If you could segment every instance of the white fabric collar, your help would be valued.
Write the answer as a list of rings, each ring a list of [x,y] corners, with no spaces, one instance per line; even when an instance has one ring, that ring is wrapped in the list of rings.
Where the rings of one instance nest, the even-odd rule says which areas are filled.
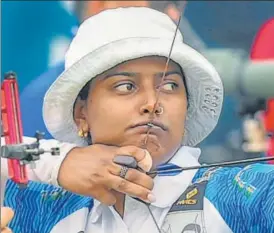
[[[156,202],[152,203],[151,205],[159,208],[163,208],[170,207],[179,197],[190,184],[193,178],[197,171],[198,170],[191,170],[185,171],[177,175],[173,176],[156,176],[154,179],[154,187],[152,191],[156,197]],[[195,166],[199,164],[198,160],[201,152],[199,148],[195,148],[183,146],[177,152],[174,156],[169,162],[170,163],[177,165],[181,167]],[[105,206],[97,200],[94,200],[94,205],[91,211],[90,216],[90,220],[95,223],[99,217],[100,217]]]
[[[156,176],[154,179],[154,187],[152,191],[156,197],[156,201],[150,205],[162,208],[169,207],[173,204],[190,184],[197,170],[190,170],[188,171],[184,171],[177,175],[173,176]],[[181,147],[179,150],[169,162],[170,163],[183,167],[194,166],[199,165],[198,159],[200,155],[201,151],[197,148],[185,147]]]

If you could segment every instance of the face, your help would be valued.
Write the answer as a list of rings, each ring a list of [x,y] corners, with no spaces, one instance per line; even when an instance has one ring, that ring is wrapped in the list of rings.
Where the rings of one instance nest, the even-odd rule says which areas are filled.
[[[86,101],[81,101],[77,104],[75,118],[79,128],[88,130],[91,135],[93,144],[102,144],[120,146],[132,145],[147,149],[152,155],[154,166],[158,165],[169,160],[178,149],[180,147],[184,131],[184,125],[187,108],[187,100],[183,77],[180,67],[171,60],[169,64],[163,85],[159,87],[165,66],[166,58],[158,57],[147,57],[129,61],[119,65],[96,77],[90,84],[88,97]],[[160,94],[157,108],[154,109],[157,97],[157,92],[160,87]],[[151,116],[154,116],[153,127],[151,128],[146,124],[150,122]],[[147,142],[145,142],[148,130],[150,131]]]

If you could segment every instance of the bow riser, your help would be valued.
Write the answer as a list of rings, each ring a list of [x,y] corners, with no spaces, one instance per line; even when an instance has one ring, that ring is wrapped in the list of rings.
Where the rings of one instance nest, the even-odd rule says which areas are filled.
[[[2,97],[1,106],[1,114],[3,125],[3,137],[4,135],[6,145],[13,144],[21,144],[23,141],[23,131],[22,127],[20,106],[19,99],[18,83],[17,82],[16,75],[13,73],[6,74],[1,86],[1,99]],[[18,160],[14,159],[8,159],[8,167],[9,177],[15,182],[19,184],[28,184],[28,178],[26,170],[26,166]]]

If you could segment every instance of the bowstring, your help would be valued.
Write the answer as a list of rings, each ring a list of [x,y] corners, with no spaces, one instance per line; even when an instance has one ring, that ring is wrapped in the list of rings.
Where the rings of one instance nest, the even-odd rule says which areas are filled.
[[[149,119],[150,121],[148,125],[149,125],[149,128],[145,137],[144,142],[145,149],[147,149],[148,140],[149,136],[153,123],[153,122],[155,119],[155,112],[159,102],[161,92],[161,88],[165,80],[165,78],[168,67],[173,49],[176,37],[178,31],[182,16],[181,12],[180,15],[178,22],[177,22],[175,31],[169,52],[165,66],[164,70],[159,86],[157,87],[156,98],[156,100],[153,109],[150,114]]]
[[[178,21],[176,25],[175,33],[174,34],[169,52],[167,59],[162,77],[159,85],[157,88],[156,96],[156,100],[152,111],[149,116],[150,124],[148,124],[149,126],[146,136],[144,140],[144,146],[146,150],[147,148],[147,146],[150,132],[153,126],[153,122],[155,118],[156,114],[155,112],[157,107],[158,107],[161,91],[161,88],[165,80],[166,73],[168,69],[168,64],[169,66],[171,56],[175,42],[175,41],[181,20],[182,16],[182,12],[180,9],[180,16]],[[151,208],[150,210],[150,205],[146,203],[145,205],[146,205],[154,223],[157,228],[158,232],[161,233],[161,229],[156,220],[154,215],[153,214]]]

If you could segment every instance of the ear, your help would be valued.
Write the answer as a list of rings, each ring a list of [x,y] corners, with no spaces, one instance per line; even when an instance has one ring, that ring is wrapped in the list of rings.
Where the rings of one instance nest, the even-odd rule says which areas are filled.
[[[74,106],[74,120],[79,130],[83,130],[85,132],[89,132],[89,128],[87,118],[88,117],[87,110],[86,101],[79,98],[76,99]]]

